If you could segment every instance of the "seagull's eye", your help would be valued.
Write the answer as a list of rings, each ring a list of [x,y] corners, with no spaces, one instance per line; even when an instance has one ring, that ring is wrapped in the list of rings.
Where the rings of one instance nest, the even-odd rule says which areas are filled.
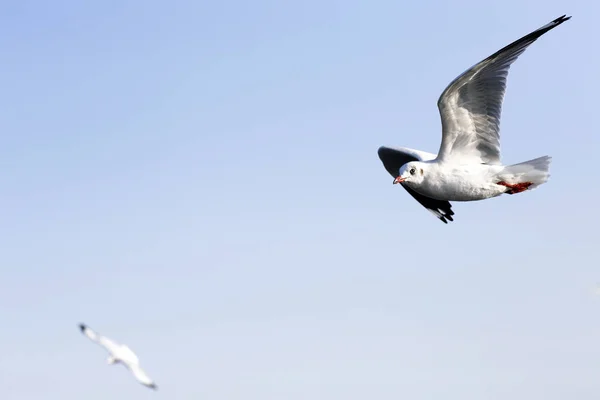
[[[416,171],[415,168],[411,168],[409,172],[411,175],[414,175]]]

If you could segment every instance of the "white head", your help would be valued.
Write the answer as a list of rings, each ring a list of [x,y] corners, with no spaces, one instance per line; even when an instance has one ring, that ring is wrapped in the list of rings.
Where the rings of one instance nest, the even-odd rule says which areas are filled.
[[[403,165],[400,169],[398,177],[392,182],[395,184],[404,182],[409,185],[418,185],[423,182],[427,171],[425,163],[417,161],[413,161]]]

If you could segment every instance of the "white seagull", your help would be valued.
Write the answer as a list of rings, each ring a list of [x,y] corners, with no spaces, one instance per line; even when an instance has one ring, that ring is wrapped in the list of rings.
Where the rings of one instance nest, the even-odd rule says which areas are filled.
[[[105,337],[98,334],[82,323],[78,325],[83,334],[96,343],[104,347],[109,352],[109,356],[106,363],[110,364],[121,363],[130,370],[136,379],[142,384],[154,390],[158,390],[157,385],[153,382],[139,365],[139,360],[135,353],[130,348],[125,345],[119,344]]]
[[[548,181],[551,157],[545,156],[517,164],[506,166],[500,163],[500,139],[499,130],[502,106],[508,72],[511,65],[527,48],[542,35],[571,18],[564,15],[508,45],[472,67],[452,81],[441,94],[437,102],[442,122],[442,142],[437,156],[431,153],[402,147],[379,147],[378,154],[385,168],[394,178],[393,184],[400,183],[417,201],[447,225],[447,220],[453,221],[450,201],[473,201],[491,198],[505,193],[514,194],[533,189]]]

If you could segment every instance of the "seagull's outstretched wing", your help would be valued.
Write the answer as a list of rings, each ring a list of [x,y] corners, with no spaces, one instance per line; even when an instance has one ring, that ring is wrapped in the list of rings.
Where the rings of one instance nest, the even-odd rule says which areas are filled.
[[[378,149],[378,154],[386,170],[395,178],[399,176],[399,169],[405,164],[412,161],[426,161],[434,159],[436,156],[433,154],[412,149],[399,147],[393,148],[383,146]],[[453,221],[452,215],[455,215],[451,208],[451,204],[447,201],[436,200],[420,194],[415,191],[404,184],[400,185],[410,194],[423,206],[431,212],[444,223],[447,223],[447,220]]]
[[[95,332],[90,328],[84,324],[80,323],[79,326],[81,332],[91,340],[98,344],[102,346],[110,353],[114,353],[118,351],[119,345],[113,341],[105,337],[100,335]]]
[[[438,157],[441,162],[453,158],[470,159],[478,163],[500,164],[500,137],[499,130],[502,104],[506,87],[506,82],[510,66],[526,49],[530,45],[542,35],[571,18],[564,15],[508,45],[472,67],[452,81],[443,92],[438,101],[438,106],[442,122],[442,141]]]
[[[158,390],[157,386],[141,367],[136,363],[134,364],[127,364],[127,366],[130,370],[136,379],[142,384],[154,390]]]

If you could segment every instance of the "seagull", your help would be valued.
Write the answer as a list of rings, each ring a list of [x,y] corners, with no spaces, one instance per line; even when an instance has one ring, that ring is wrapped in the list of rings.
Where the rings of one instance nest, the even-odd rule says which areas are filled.
[[[505,166],[500,163],[500,127],[501,111],[510,65],[538,38],[571,18],[564,15],[508,45],[475,65],[456,78],[445,88],[437,102],[442,124],[442,141],[437,155],[405,147],[390,147],[382,146],[377,150],[384,167],[394,178],[393,184],[399,184],[423,206],[443,222],[453,221],[453,212],[450,201],[475,201],[496,197],[502,194],[514,194],[534,189],[548,180],[551,157],[544,156],[517,164]]]
[[[157,385],[153,382],[139,365],[139,360],[135,353],[130,348],[125,345],[119,344],[105,337],[98,334],[84,324],[79,324],[79,327],[82,333],[94,342],[104,347],[109,352],[109,356],[107,360],[108,365],[112,364],[121,363],[130,370],[136,379],[142,384],[154,390],[158,390]]]

